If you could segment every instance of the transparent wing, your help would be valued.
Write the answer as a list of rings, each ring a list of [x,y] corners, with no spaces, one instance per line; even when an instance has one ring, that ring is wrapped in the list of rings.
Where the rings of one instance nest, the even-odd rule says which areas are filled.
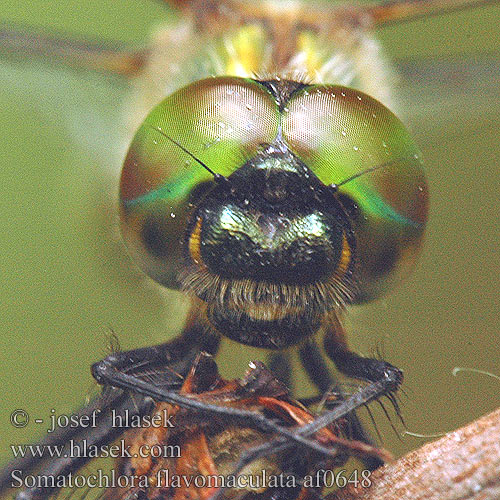
[[[470,10],[475,8],[494,4],[498,3],[498,0],[387,0],[373,3],[367,10],[371,15],[377,27],[411,22],[422,18],[427,19],[433,16],[440,16],[451,13]]]
[[[141,68],[147,55],[144,50],[130,48],[123,44],[104,42],[71,40],[66,33],[45,33],[32,28],[25,27],[21,28],[11,24],[4,24],[0,29],[0,46],[2,50],[2,58],[9,57],[14,59],[25,60],[29,58],[42,58],[49,63],[57,63],[82,69],[86,69],[129,77],[137,73]]]
[[[450,141],[464,137],[478,137],[500,123],[500,94],[497,89],[500,82],[500,54],[486,56],[454,57],[396,61],[396,66],[399,76],[398,97],[412,130],[424,140],[426,147],[435,144],[438,148],[441,141]]]

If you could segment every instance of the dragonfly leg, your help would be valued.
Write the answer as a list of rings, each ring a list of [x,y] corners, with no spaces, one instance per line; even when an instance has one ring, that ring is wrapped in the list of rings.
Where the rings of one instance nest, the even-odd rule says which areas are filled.
[[[181,335],[168,342],[153,346],[149,346],[128,351],[121,351],[115,352],[93,365],[92,370],[94,377],[100,383],[98,376],[100,366],[110,366],[117,370],[129,373],[137,373],[153,371],[162,368],[170,368],[183,377],[191,366],[194,359],[200,351],[204,351],[215,356],[221,339],[217,336],[203,336],[197,327],[187,330]]]
[[[108,357],[92,366],[92,372],[95,379],[101,384],[127,390],[153,398],[157,402],[165,402],[179,406],[210,418],[219,418],[230,419],[233,423],[258,429],[263,432],[275,433],[287,442],[294,443],[313,450],[325,456],[334,456],[337,452],[303,436],[299,433],[277,424],[274,420],[267,417],[263,414],[252,410],[243,410],[238,408],[208,403],[193,396],[181,394],[175,390],[152,383],[126,371],[123,356],[114,357]]]
[[[325,350],[327,354],[341,372],[349,377],[368,381],[373,383],[377,383],[378,390],[373,396],[372,400],[396,391],[402,383],[403,377],[402,371],[396,367],[382,360],[373,358],[366,358],[348,350],[345,345],[339,343],[332,337],[326,336],[324,342]]]
[[[369,358],[358,355],[348,349],[346,338],[346,334],[340,322],[337,318],[332,318],[331,323],[325,334],[323,343],[326,354],[333,361],[340,372],[349,377],[370,382],[374,392],[373,396],[370,401],[380,398],[382,396],[389,396],[399,388],[403,379],[403,374],[401,370],[394,366],[380,359]]]
[[[321,394],[323,394],[332,389],[338,390],[338,384],[334,379],[320,352],[316,342],[310,340],[302,345],[299,350],[299,354],[302,365],[306,371],[313,384],[317,387]]]
[[[359,355],[349,350],[345,342],[344,331],[340,328],[335,328],[326,333],[324,340],[324,347],[328,356],[342,373],[349,377],[366,381],[371,383],[366,387],[370,396],[365,400],[363,404],[379,399],[383,396],[387,396],[393,405],[399,418],[402,419],[394,393],[398,390],[403,380],[403,374],[401,370],[394,366],[380,359],[368,358]],[[342,409],[344,402],[337,407]]]
[[[395,391],[399,386],[402,380],[401,371],[384,362],[384,376],[356,392],[336,406],[317,417],[310,423],[301,426],[294,430],[295,436],[307,437],[340,419],[345,418],[358,408],[378,398],[382,395]],[[282,436],[278,436],[242,453],[237,464],[232,471],[232,475],[237,476],[249,464],[259,458],[283,451],[293,445],[293,440],[287,439]],[[348,444],[356,442],[346,440],[344,444],[346,453],[357,456],[363,460],[367,454],[375,455],[372,448],[372,453],[356,451]],[[209,500],[222,500],[223,488],[222,488]],[[340,446],[336,451],[343,451]],[[384,456],[386,461],[389,456]],[[382,457],[382,453],[377,454]]]
[[[337,393],[340,400],[344,398],[338,383],[332,375],[315,341],[309,341],[302,346],[299,351],[301,362],[308,375],[313,383],[319,390],[323,394],[332,390]],[[357,415],[354,412],[347,415],[347,419],[351,430],[351,437],[356,440],[372,445],[373,442],[367,431],[364,429]],[[384,464],[378,457],[367,456],[362,459],[368,469],[374,470]]]

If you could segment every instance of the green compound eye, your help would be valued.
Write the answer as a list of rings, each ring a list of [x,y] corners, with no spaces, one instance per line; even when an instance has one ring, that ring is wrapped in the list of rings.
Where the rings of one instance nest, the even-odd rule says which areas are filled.
[[[427,214],[428,194],[419,151],[404,126],[397,117],[380,103],[362,92],[338,86],[311,85],[294,95],[287,104],[282,117],[283,136],[291,150],[307,165],[324,184],[338,184],[340,200],[347,204],[350,211],[354,210],[358,213],[353,221],[357,243],[357,270],[358,300],[367,300],[380,294],[411,271],[420,246]]]
[[[120,188],[121,222],[122,232],[130,252],[142,269],[154,279],[166,286],[176,287],[176,276],[182,261],[181,250],[189,208],[189,193],[200,184],[213,179],[212,175],[199,163],[191,155],[207,165],[215,173],[228,176],[258,152],[262,144],[269,144],[277,135],[280,117],[274,98],[265,87],[253,80],[227,77],[206,79],[185,87],[168,97],[151,112],[135,135],[123,167]]]

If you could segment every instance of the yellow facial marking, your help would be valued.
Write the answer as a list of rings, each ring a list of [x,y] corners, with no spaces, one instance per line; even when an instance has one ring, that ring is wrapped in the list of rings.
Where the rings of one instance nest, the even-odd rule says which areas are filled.
[[[351,261],[352,255],[351,251],[345,232],[343,234],[342,250],[341,254],[337,268],[335,275],[340,279],[345,274],[349,267]]]
[[[199,265],[204,263],[202,262],[200,247],[201,243],[201,232],[202,218],[198,217],[194,228],[190,235],[188,247],[190,255],[195,264]]]

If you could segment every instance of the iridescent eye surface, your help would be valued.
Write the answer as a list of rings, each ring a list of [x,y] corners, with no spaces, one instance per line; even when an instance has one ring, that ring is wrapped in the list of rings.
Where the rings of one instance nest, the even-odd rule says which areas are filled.
[[[207,165],[216,173],[228,176],[259,150],[261,144],[271,142],[277,134],[279,122],[279,113],[272,95],[260,84],[253,80],[227,77],[203,80],[181,89],[167,98],[150,113],[135,135],[125,161],[121,177],[120,194],[122,232],[131,254],[143,270],[153,278],[166,286],[176,287],[176,275],[182,262],[181,245],[185,230],[191,191],[204,183],[213,179],[212,175],[186,151]]]
[[[352,218],[357,240],[356,257],[358,261],[356,274],[358,289],[358,300],[367,300],[380,294],[411,271],[420,246],[426,220],[428,199],[427,188],[419,151],[405,127],[395,115],[376,100],[361,92],[343,87],[324,85],[312,85],[293,95],[287,104],[282,119],[283,135],[291,150],[326,184],[338,184],[341,201]]]
[[[275,92],[281,82],[275,81],[272,85],[249,79],[222,77],[199,81],[172,94],[153,110],[138,131],[129,150],[123,170],[120,191],[122,230],[131,254],[146,273],[166,286],[177,287],[176,278],[183,262],[182,248],[192,207],[207,188],[214,185],[213,176],[201,164],[228,178],[270,145],[277,144],[299,159],[310,173],[325,185],[338,184],[338,197],[355,232],[355,270],[352,283],[356,301],[368,300],[382,293],[411,270],[421,243],[427,212],[427,190],[418,150],[402,123],[383,105],[361,92],[339,86],[294,84],[291,91]],[[286,218],[286,203],[279,209]]]

